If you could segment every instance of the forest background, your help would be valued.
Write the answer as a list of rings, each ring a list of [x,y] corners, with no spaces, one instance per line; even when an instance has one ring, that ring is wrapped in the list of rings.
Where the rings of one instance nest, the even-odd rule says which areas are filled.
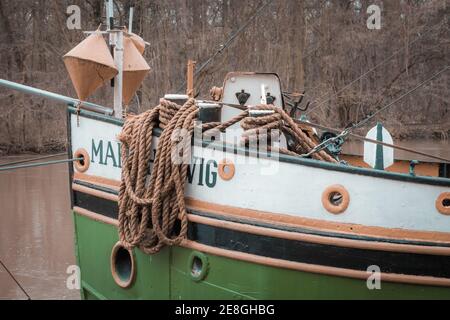
[[[208,97],[211,86],[221,86],[225,75],[231,71],[276,72],[280,77],[284,92],[305,92],[304,102],[310,102],[308,118],[317,123],[338,128],[357,122],[394,99],[449,64],[449,28],[450,6],[446,0],[398,0],[388,1],[366,0],[273,0],[231,45],[218,56],[196,79],[196,89],[201,97]],[[187,59],[197,60],[199,66],[266,2],[261,0],[167,0],[163,1],[117,0],[115,5],[117,24],[128,25],[128,8],[134,7],[134,31],[150,43],[145,52],[145,57],[152,69],[138,94],[140,102],[133,101],[132,110],[140,112],[155,106],[165,93],[175,93],[184,81]],[[83,39],[85,30],[95,30],[105,19],[104,0],[0,0],[0,77],[69,96],[76,96],[61,57]],[[63,150],[66,146],[66,112],[63,106],[40,97],[25,95],[0,88],[0,154]],[[445,72],[380,115],[379,119],[397,139],[433,138],[446,140],[450,133],[449,84],[450,73]],[[367,8],[374,4],[381,8],[381,29],[370,30],[367,26]],[[72,4],[81,8],[81,30],[70,30],[65,23],[70,16],[66,10]],[[90,101],[111,107],[112,90],[108,85],[96,93]],[[364,134],[369,128],[362,128]]]

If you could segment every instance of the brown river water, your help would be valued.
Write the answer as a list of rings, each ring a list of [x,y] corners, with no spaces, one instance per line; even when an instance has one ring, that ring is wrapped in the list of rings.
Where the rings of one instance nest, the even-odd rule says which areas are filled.
[[[66,280],[69,274],[66,273],[68,266],[75,265],[73,221],[70,211],[70,201],[68,175],[68,165],[65,163],[49,166],[22,169],[4,172],[0,172],[0,259],[5,265],[32,299],[80,299],[78,290],[69,290],[66,285]],[[4,268],[0,264],[0,299],[28,299]],[[0,158],[1,163],[37,157],[35,156],[21,156],[19,157],[6,157]]]
[[[50,166],[22,169],[0,173],[0,259],[6,266],[32,299],[80,299],[79,291],[67,289],[66,282],[68,276],[66,272],[68,267],[75,264],[73,223],[70,208],[68,176],[68,165],[64,163]],[[450,141],[406,141],[397,144],[444,157],[450,158]],[[25,295],[4,268],[0,264],[0,299],[27,299]],[[13,161],[36,157],[37,156],[0,157],[0,164]],[[362,145],[350,142],[344,150],[358,153],[362,152]],[[402,153],[396,154],[396,158],[411,157],[411,155]],[[413,160],[419,158],[412,156]]]

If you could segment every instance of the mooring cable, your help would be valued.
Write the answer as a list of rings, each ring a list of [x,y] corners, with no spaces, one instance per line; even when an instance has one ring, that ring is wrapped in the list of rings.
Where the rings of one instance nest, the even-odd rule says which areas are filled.
[[[442,69],[417,85],[413,88],[409,90],[391,102],[383,107],[379,109],[367,117],[363,119],[349,128],[347,128],[348,131],[352,130],[366,123],[376,115],[383,111],[387,109],[408,95],[412,93],[447,70],[450,69],[448,65]]]
[[[31,298],[27,292],[25,290],[14,276],[9,270],[6,266],[2,261],[0,258],[0,263],[9,275],[21,290],[26,296],[28,300],[31,300]]]
[[[449,69],[448,65],[442,69],[431,76],[403,94],[386,105],[376,111],[367,117],[363,119],[349,128],[345,128],[338,136],[345,136],[350,134],[351,135],[358,138],[356,135],[351,134],[351,131],[367,123],[378,114],[386,110],[399,101],[423,86],[427,83],[434,79]],[[424,155],[432,158],[447,161],[445,162],[450,163],[450,159],[441,158],[443,157],[432,156],[416,151],[413,153]],[[375,142],[376,140],[369,139],[364,137],[364,140],[370,140],[375,143],[379,143],[386,146],[394,147],[394,145],[387,144],[382,142]],[[396,148],[411,152],[412,150],[408,150],[405,148]],[[331,138],[327,140],[335,139]]]
[[[354,137],[355,139],[385,146],[404,151],[410,153],[419,155],[433,159],[443,161],[450,164],[450,159],[445,158],[438,156],[429,154],[413,149],[398,145],[391,144],[373,139],[367,138],[363,136],[348,132],[348,136]],[[342,133],[342,129],[333,128],[313,123],[307,121],[294,119],[295,122],[304,125],[312,127],[318,129],[335,133]]]
[[[82,156],[81,158],[77,158],[58,160],[37,163],[36,163],[21,165],[14,166],[0,167],[0,172],[4,171],[8,171],[25,168],[30,168],[48,165],[50,165],[77,161],[81,161],[83,160]]]
[[[0,167],[10,166],[12,165],[16,165],[24,163],[38,161],[38,160],[42,160],[50,158],[62,156],[66,156],[68,154],[65,152],[61,153],[43,156],[29,159],[21,160],[5,163],[0,164]]]
[[[379,67],[383,65],[390,60],[395,56],[404,50],[404,47],[402,47],[397,50],[391,55],[364,73],[334,93],[330,92],[320,97],[318,100],[322,100],[316,104],[311,108],[304,113],[307,115],[311,113],[311,112],[315,110],[333,97],[337,96],[340,93],[351,86],[358,81],[365,77]],[[408,43],[407,47],[409,47],[413,44],[419,40],[424,38],[424,36],[430,32],[434,28],[430,28],[420,35],[415,39],[409,43]],[[327,110],[330,107],[326,107]],[[326,99],[322,99],[326,97]]]
[[[249,18],[247,20],[243,25],[239,27],[239,29],[230,36],[225,43],[220,45],[218,50],[216,51],[195,71],[194,76],[198,76],[212,61],[228,47],[238,35],[246,29],[257,16],[259,16],[268,5],[274,1],[272,0],[267,0],[264,4],[260,6],[254,14]],[[186,85],[187,80],[185,79],[182,84],[177,90],[177,92],[181,92]]]
[[[450,159],[445,158],[438,156],[426,153],[413,149],[376,140],[367,138],[363,136],[358,135],[348,131],[348,135],[362,141],[372,142],[373,143],[378,144],[407,152],[424,156],[433,159],[443,161],[450,164]],[[342,133],[343,129],[334,128],[314,123],[304,120],[297,119],[293,119],[296,123],[304,125],[315,128],[320,130],[327,131],[335,133]],[[199,100],[199,101],[207,103],[229,106],[241,110],[246,110],[248,106],[243,106],[236,104],[227,103],[215,101],[207,100]]]

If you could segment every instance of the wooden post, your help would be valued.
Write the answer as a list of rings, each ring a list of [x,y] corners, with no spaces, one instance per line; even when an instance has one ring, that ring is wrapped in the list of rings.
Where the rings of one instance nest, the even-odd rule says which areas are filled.
[[[189,98],[193,98],[195,94],[194,89],[194,71],[196,63],[196,61],[190,60],[188,60],[187,69],[187,89],[186,94],[187,94]]]

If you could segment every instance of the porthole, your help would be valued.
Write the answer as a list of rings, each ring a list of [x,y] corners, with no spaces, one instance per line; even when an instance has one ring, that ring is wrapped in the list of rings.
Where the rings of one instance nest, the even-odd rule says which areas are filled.
[[[190,255],[188,263],[188,271],[190,276],[192,280],[196,281],[200,281],[204,279],[208,273],[209,267],[208,259],[206,255],[200,252],[196,251],[195,251]]]
[[[347,209],[349,204],[350,198],[348,191],[341,185],[333,185],[326,188],[322,195],[322,203],[325,209],[329,212],[335,214],[339,214],[343,212]]]
[[[442,214],[446,215],[450,215],[450,192],[444,192],[440,194],[436,200],[436,209]]]
[[[76,158],[82,158],[82,160],[75,161],[74,164],[75,169],[79,172],[84,172],[88,170],[90,163],[90,158],[88,153],[85,149],[81,148],[77,150],[76,150],[73,156],[74,160]]]
[[[235,173],[235,166],[232,161],[225,159],[219,163],[218,171],[221,178],[226,181],[230,180],[234,177]]]
[[[133,283],[135,276],[135,262],[134,255],[132,251],[127,249],[119,242],[115,244],[112,250],[111,257],[111,270],[112,276],[117,285],[123,288],[128,288]]]

